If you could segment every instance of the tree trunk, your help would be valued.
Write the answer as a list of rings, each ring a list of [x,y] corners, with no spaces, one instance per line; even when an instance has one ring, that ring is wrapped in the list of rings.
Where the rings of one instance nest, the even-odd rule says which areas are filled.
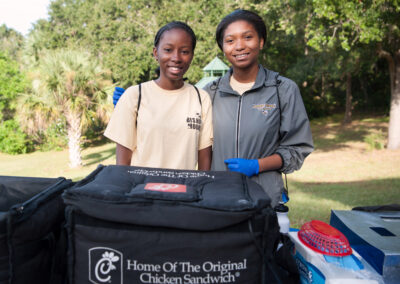
[[[350,73],[347,73],[346,76],[347,77],[346,84],[346,97],[345,114],[343,122],[345,124],[350,124],[352,120],[352,89],[352,77]]]
[[[365,104],[368,106],[369,104],[369,96],[366,85],[364,78],[359,78],[359,81],[362,92],[363,92]]]
[[[389,64],[389,69],[391,73],[390,75],[391,81],[391,98],[390,113],[388,135],[388,142],[387,149],[400,149],[400,50],[395,53],[395,54],[392,58],[392,63],[393,65],[391,69]]]
[[[80,115],[76,113],[71,112],[66,115],[66,117],[68,125],[68,131],[67,129],[68,135],[69,158],[70,164],[68,165],[72,168],[76,168],[82,165],[81,152],[81,129],[80,125],[81,121]]]

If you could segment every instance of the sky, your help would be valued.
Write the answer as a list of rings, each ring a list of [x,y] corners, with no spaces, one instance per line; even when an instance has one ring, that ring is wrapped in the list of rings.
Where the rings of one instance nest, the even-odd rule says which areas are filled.
[[[50,0],[0,0],[0,25],[4,24],[8,27],[16,30],[24,35],[26,35],[32,27],[32,23],[33,23],[40,19],[47,19],[48,15],[47,13]]]

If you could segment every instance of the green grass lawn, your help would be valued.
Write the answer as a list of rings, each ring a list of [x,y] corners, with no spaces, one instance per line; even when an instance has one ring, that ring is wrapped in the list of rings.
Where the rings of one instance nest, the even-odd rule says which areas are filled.
[[[321,220],[329,223],[329,219],[331,210],[350,210],[354,207],[400,203],[400,150],[395,151],[383,150],[370,150],[369,144],[365,142],[367,136],[377,132],[386,133],[387,125],[387,117],[357,118],[350,126],[342,126],[340,122],[341,116],[334,116],[328,118],[312,121],[312,129],[316,150],[306,160],[301,170],[287,176],[289,185],[290,200],[288,204],[291,226],[298,228],[305,222],[315,219]],[[0,175],[43,177],[57,177],[62,176],[76,181],[85,177],[100,164],[106,165],[115,164],[115,145],[111,143],[86,149],[82,152],[84,165],[77,169],[70,169],[68,165],[68,151],[37,152],[28,154],[15,156],[0,154]]]

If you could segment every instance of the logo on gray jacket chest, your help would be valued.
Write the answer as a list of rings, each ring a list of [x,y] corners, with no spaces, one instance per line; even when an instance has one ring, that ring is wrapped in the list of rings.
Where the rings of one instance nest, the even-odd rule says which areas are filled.
[[[253,103],[252,108],[257,110],[261,112],[264,116],[267,116],[269,112],[276,108],[276,104],[254,104]]]

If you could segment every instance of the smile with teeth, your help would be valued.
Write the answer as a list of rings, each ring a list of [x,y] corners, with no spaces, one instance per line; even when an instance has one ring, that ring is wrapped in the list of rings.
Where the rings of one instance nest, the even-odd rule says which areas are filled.
[[[180,72],[182,68],[178,67],[170,66],[169,69],[173,72]]]
[[[234,55],[235,58],[239,60],[244,59],[248,56],[248,53],[244,53],[246,54],[242,54]]]

